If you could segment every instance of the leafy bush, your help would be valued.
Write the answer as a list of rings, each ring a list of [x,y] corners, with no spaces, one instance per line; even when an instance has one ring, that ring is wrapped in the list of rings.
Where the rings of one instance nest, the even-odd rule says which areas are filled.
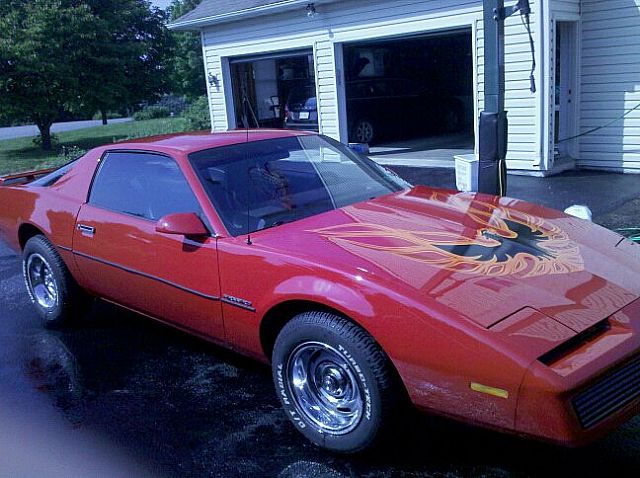
[[[187,123],[185,119],[181,117],[169,118],[137,122],[134,132],[125,136],[117,137],[119,138],[114,137],[112,142],[133,140],[138,138],[145,137],[185,132],[189,130],[185,127]]]
[[[156,106],[165,107],[169,109],[171,115],[175,116],[179,116],[186,108],[188,104],[185,97],[171,94],[168,94],[161,97],[155,105]]]
[[[57,158],[57,163],[61,164],[65,164],[78,158],[84,155],[87,151],[75,145],[69,146],[62,146]]]
[[[188,130],[205,130],[211,128],[209,106],[207,97],[203,96],[194,100],[188,108],[184,111],[183,116],[186,120]]]
[[[152,106],[148,106],[137,112],[133,116],[134,120],[138,121],[170,117],[171,113],[168,107],[154,105]]]

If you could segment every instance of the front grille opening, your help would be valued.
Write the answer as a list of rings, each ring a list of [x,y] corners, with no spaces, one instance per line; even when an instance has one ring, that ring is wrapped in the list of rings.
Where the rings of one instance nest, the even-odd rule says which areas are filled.
[[[640,397],[640,356],[637,356],[622,367],[609,374],[586,390],[575,397],[572,401],[574,409],[583,428],[591,428],[614,413],[622,409]]]
[[[587,329],[541,356],[538,360],[544,364],[550,366],[562,358],[565,357],[581,347],[593,341],[602,334],[610,330],[611,326],[608,319],[604,319],[593,326]]]

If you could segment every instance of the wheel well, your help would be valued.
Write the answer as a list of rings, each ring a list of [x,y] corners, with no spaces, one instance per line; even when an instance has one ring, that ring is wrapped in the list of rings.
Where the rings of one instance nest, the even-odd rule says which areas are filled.
[[[31,224],[22,224],[19,228],[18,232],[18,236],[19,242],[21,249],[23,249],[27,241],[31,238],[37,235],[44,235],[42,231],[35,226]]]
[[[311,311],[320,311],[333,313],[345,318],[351,320],[338,311],[325,305],[313,301],[296,300],[280,303],[268,311],[262,320],[260,326],[260,339],[263,351],[270,361],[272,354],[276,339],[282,329],[292,318],[301,313]]]

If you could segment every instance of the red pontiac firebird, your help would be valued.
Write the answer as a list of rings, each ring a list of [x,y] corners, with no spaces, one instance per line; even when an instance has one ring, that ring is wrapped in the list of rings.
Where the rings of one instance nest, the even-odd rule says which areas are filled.
[[[550,209],[512,199],[411,186],[388,171],[327,137],[302,132],[261,130],[159,137],[99,147],[58,170],[5,177],[0,188],[0,231],[2,238],[23,255],[24,280],[30,297],[46,325],[56,325],[82,315],[88,297],[97,296],[271,364],[276,391],[291,422],[311,441],[332,451],[353,452],[367,448],[389,433],[405,404],[483,426],[569,445],[580,445],[597,438],[640,412],[640,247],[609,230]]]

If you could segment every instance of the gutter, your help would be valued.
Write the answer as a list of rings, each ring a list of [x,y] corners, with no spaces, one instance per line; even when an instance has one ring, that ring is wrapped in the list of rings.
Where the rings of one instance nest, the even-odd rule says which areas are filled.
[[[251,16],[255,16],[276,13],[291,9],[296,6],[301,5],[305,6],[312,2],[308,0],[281,0],[281,1],[267,5],[249,8],[223,14],[194,19],[192,20],[178,21],[168,24],[167,27],[172,30],[185,30],[198,29],[205,26],[222,23],[230,22]]]

